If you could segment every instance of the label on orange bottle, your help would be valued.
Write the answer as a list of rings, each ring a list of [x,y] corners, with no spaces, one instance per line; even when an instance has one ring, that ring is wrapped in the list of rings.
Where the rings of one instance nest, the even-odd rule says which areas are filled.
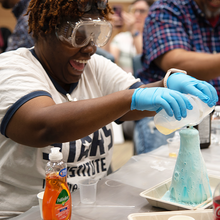
[[[67,175],[67,169],[65,168],[61,170],[60,169],[59,176],[64,177]]]
[[[55,208],[55,215],[59,220],[66,219],[68,216],[71,210],[70,211],[71,207],[70,198],[66,190],[64,188],[59,195],[56,201]]]

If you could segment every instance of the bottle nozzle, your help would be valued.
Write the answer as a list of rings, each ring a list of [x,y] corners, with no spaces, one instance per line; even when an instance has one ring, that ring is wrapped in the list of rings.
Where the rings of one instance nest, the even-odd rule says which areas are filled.
[[[49,160],[53,161],[62,160],[63,156],[61,152],[60,153],[60,148],[58,147],[55,147],[51,148],[51,153],[49,155]]]

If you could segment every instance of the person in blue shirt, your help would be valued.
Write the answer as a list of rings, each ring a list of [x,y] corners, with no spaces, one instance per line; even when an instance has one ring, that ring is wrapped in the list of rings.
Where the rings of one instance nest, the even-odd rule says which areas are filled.
[[[143,37],[143,48],[142,61],[143,69],[138,73],[138,77],[145,83],[155,82],[163,78],[167,70],[171,68],[185,69],[188,74],[198,79],[207,81],[215,87],[219,97],[220,91],[220,37],[220,22],[219,18],[220,12],[220,1],[212,0],[157,0],[151,8],[148,16],[145,22]],[[162,145],[166,144],[166,140],[173,135],[166,136],[158,132],[153,123],[153,118],[145,118],[135,122],[134,139],[136,150],[138,154],[147,152],[157,148]]]

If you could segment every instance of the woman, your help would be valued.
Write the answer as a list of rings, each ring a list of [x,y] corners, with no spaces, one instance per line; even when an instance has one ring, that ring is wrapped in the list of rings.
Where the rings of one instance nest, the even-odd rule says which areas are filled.
[[[216,91],[208,84],[181,73],[172,74],[167,80],[148,85],[144,85],[137,79],[123,71],[116,65],[104,57],[95,54],[96,46],[104,46],[111,34],[111,25],[107,20],[111,9],[106,1],[88,2],[90,1],[54,0],[31,0],[28,10],[30,31],[36,42],[35,47],[30,49],[22,48],[17,50],[4,53],[0,55],[0,70],[1,76],[0,80],[1,106],[0,110],[1,124],[0,147],[0,189],[1,193],[0,206],[0,211],[11,213],[18,211],[25,211],[37,203],[36,194],[44,189],[44,169],[48,159],[48,155],[52,146],[60,147],[65,161],[68,163],[68,180],[71,192],[77,188],[77,183],[80,179],[92,177],[99,179],[105,176],[109,167],[111,159],[113,142],[111,122],[118,119],[119,123],[125,120],[136,119],[153,115],[163,107],[169,114],[179,119],[186,116],[186,109],[192,109],[189,100],[180,92],[196,94],[210,105],[214,105],[217,99]],[[185,78],[185,83],[180,83],[176,78]],[[167,83],[171,89],[163,88],[163,83]],[[190,88],[183,86],[194,82]],[[176,85],[174,89],[180,91],[174,91],[171,85]],[[143,88],[148,86],[152,88]]]
[[[130,13],[124,12],[122,12],[122,14],[123,22],[125,26],[127,31],[117,34],[113,39],[110,45],[110,53],[114,56],[115,60],[115,61],[121,68],[127,72],[130,72],[134,74],[133,71],[132,58],[138,54],[142,54],[143,40],[143,29],[145,20],[148,14],[149,9],[150,7],[154,2],[154,0],[136,0],[130,5],[129,12]]]
[[[125,11],[121,13],[123,22],[127,31],[119,33],[115,36],[109,46],[109,51],[113,56],[115,61],[123,70],[127,72],[131,72],[135,77],[136,75],[135,65],[133,65],[134,61],[134,57],[139,54],[142,54],[143,40],[143,29],[145,20],[148,14],[149,8],[154,2],[154,0],[136,0],[129,6],[129,13],[125,12]],[[122,128],[125,139],[133,140],[134,121],[126,121],[122,126]],[[141,63],[137,67],[138,70],[141,66]]]

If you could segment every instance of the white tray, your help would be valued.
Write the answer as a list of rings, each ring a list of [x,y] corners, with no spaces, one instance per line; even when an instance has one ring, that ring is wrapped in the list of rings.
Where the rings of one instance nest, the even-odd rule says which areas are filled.
[[[142,213],[138,213],[130,214],[128,217],[129,220],[168,220],[168,218],[177,215],[184,215],[189,216],[195,218],[195,220],[213,220],[213,210],[211,209],[208,209],[204,210],[199,210],[191,211],[193,210],[188,211],[184,210],[185,211],[172,211],[160,212]]]
[[[180,204],[172,202],[168,202],[161,199],[166,192],[168,191],[171,184],[172,178],[169,178],[169,179],[151,188],[140,193],[140,197],[141,196],[147,199],[149,203],[153,206],[175,211],[176,210],[181,210],[185,209],[189,210],[194,209],[194,207]],[[213,194],[215,188],[220,181],[220,177],[212,176],[213,175],[208,175],[210,183],[210,186]],[[200,208],[198,209],[205,209],[210,207],[211,205],[212,207],[212,200]]]

